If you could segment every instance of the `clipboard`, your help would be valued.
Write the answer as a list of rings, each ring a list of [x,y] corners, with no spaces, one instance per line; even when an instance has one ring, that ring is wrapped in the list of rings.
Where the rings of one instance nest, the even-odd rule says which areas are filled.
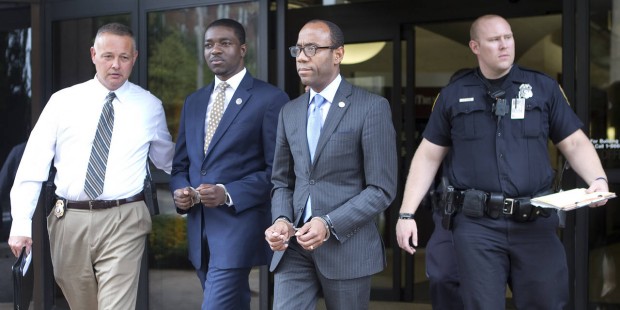
[[[615,198],[616,194],[612,192],[598,192],[586,193],[586,188],[577,188],[531,199],[531,204],[535,206],[546,208],[554,208],[559,210],[568,211],[579,208],[588,206],[593,203],[609,199]]]
[[[29,255],[26,255],[26,247],[23,247],[19,256],[12,267],[12,271],[14,294],[14,310],[28,310],[32,298],[33,292],[34,278],[33,267],[31,264],[32,251]]]

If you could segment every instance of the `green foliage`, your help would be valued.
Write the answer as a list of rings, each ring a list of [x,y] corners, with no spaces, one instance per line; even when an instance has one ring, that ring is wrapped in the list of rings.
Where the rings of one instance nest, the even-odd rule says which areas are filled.
[[[162,269],[193,269],[188,259],[188,248],[186,228],[186,221],[185,217],[173,214],[160,214],[152,218],[152,231],[149,237],[149,264],[151,268]]]
[[[191,50],[192,42],[185,42],[182,35],[177,31],[171,31],[160,40],[155,40],[150,50],[151,55],[148,61],[148,87],[150,91],[162,100],[166,114],[168,127],[173,137],[176,137],[181,110],[186,96],[197,89],[197,85],[196,81],[197,77],[198,64],[197,57],[203,57],[201,54],[197,56],[195,52]]]

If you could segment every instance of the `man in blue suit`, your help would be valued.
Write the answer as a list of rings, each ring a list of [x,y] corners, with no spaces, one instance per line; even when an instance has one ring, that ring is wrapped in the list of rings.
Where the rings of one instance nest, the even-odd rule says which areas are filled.
[[[182,214],[187,214],[189,257],[196,270],[204,291],[202,309],[250,309],[250,291],[248,279],[252,266],[268,264],[272,253],[263,238],[264,230],[271,224],[270,201],[272,163],[274,154],[278,114],[281,108],[289,99],[285,93],[270,84],[253,78],[243,64],[247,50],[244,27],[232,19],[219,19],[208,25],[204,38],[204,57],[210,69],[215,75],[215,81],[188,96],[182,110],[170,183],[177,211]]]

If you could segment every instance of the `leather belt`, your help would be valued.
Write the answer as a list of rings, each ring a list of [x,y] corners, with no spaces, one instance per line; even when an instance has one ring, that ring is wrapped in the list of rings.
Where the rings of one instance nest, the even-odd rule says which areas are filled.
[[[496,219],[501,215],[514,219],[515,221],[522,222],[534,220],[538,216],[548,217],[549,213],[545,210],[539,207],[536,207],[530,204],[531,197],[505,198],[502,193],[491,193],[473,190],[477,199],[473,199],[483,204],[476,214],[485,215],[494,219]],[[460,190],[456,190],[454,198],[454,203],[457,211],[461,211],[463,207],[465,193],[468,191]],[[546,194],[550,191],[544,191],[534,196],[534,197]]]
[[[99,200],[77,201],[72,201],[61,197],[57,197],[57,199],[62,200],[67,209],[68,208],[87,210],[93,210],[106,209],[116,207],[125,204],[133,202],[140,201],[144,200],[144,192],[141,192],[133,196],[126,198],[114,200]]]
[[[530,197],[504,198],[503,195],[499,194],[484,192],[486,197],[485,204],[487,208],[493,208],[498,209],[503,214],[508,215],[512,215],[517,204],[529,203]],[[459,210],[463,203],[464,190],[457,190],[455,193],[455,199],[454,203]]]

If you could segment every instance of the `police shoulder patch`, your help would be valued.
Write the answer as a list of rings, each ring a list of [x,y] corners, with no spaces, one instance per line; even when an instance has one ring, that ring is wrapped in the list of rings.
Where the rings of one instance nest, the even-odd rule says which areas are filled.
[[[433,111],[436,103],[441,93],[442,92],[438,93],[433,102],[432,106],[431,111]]]
[[[558,84],[558,86],[562,95],[569,106],[571,105],[570,102],[567,97],[561,85]]]

